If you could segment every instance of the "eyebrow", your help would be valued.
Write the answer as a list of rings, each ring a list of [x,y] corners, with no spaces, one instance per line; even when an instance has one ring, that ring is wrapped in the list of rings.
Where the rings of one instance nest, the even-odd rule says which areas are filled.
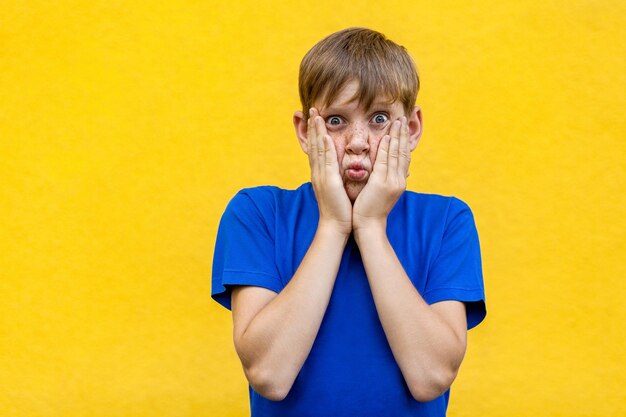
[[[379,101],[372,104],[369,109],[366,109],[367,112],[371,111],[375,109],[390,110],[392,106],[393,103]],[[341,107],[336,107],[332,106],[318,111],[325,113],[325,114],[334,113],[342,113],[345,109]]]

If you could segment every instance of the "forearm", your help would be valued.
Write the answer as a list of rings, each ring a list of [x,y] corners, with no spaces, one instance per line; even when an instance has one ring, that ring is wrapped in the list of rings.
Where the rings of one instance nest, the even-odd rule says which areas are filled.
[[[249,381],[258,383],[260,387],[269,392],[277,393],[279,399],[287,394],[309,353],[319,329],[330,299],[344,248],[348,237],[330,228],[320,226],[308,250],[296,272],[286,287],[268,303],[253,319],[240,337],[237,349]]]
[[[435,398],[449,388],[457,373],[465,351],[465,336],[460,336],[425,302],[409,279],[386,236],[385,226],[355,231],[355,238],[360,250],[378,314],[394,356],[414,397],[422,402]]]

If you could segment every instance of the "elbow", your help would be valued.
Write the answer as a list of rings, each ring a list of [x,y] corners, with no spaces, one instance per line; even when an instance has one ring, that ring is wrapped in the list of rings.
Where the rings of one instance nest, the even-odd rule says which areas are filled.
[[[416,401],[421,402],[426,402],[433,401],[444,393],[448,388],[442,389],[441,387],[422,385],[414,385],[409,387],[412,396]]]
[[[260,395],[269,400],[277,402],[285,399],[289,391],[288,389],[284,389],[280,387],[272,385],[267,385],[257,384],[256,385],[251,384],[252,388]]]
[[[430,372],[428,376],[409,382],[408,386],[411,394],[414,399],[419,402],[429,402],[441,396],[449,389],[457,374],[458,369],[442,369],[442,370]]]
[[[237,354],[240,358],[245,376],[251,388],[257,393],[267,399],[273,401],[282,401],[288,394],[292,386],[294,381],[287,378],[280,378],[282,370],[269,367],[257,358],[252,358],[244,352],[240,344],[235,339],[235,346]]]
[[[265,398],[272,401],[281,401],[285,399],[291,388],[292,384],[282,383],[276,378],[276,374],[270,371],[257,369],[250,369],[248,370],[244,370],[247,380],[254,391]]]

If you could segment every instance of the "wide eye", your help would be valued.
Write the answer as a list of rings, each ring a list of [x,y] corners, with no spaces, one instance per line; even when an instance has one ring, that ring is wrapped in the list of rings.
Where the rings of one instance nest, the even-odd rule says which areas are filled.
[[[386,114],[382,113],[379,113],[375,114],[372,120],[374,123],[378,124],[382,124],[388,121],[388,117]]]
[[[341,124],[342,120],[339,116],[330,116],[327,120],[327,122],[329,125],[336,126]]]

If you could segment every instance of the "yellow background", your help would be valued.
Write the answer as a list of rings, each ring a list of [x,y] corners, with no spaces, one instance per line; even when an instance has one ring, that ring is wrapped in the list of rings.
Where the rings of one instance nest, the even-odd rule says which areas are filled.
[[[350,26],[375,28],[409,49],[418,64],[422,85],[418,100],[424,115],[424,135],[413,157],[410,190],[458,196],[473,208],[481,242],[488,309],[487,321],[470,332],[468,353],[451,395],[449,416],[617,416],[626,413],[625,330],[625,216],[626,4],[622,1],[356,1],[207,1],[129,2],[109,1],[3,1],[0,5],[0,416],[244,416],[249,413],[247,386],[231,342],[231,314],[210,299],[211,260],[217,225],[226,204],[239,188],[269,183],[291,189],[309,180],[308,165],[292,130],[291,115],[298,107],[297,72],[300,59],[313,44],[331,32]]]

